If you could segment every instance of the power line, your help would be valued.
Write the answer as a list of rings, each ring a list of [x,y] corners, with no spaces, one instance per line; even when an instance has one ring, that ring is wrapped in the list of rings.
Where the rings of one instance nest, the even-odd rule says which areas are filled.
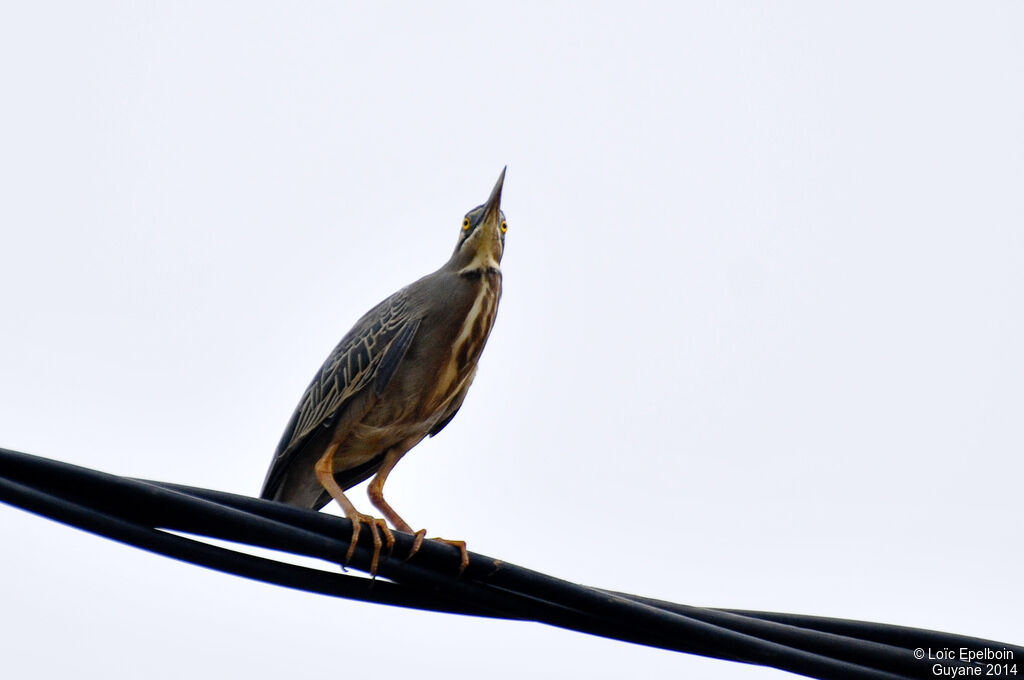
[[[891,625],[779,613],[701,608],[583,586],[475,553],[464,573],[457,579],[458,550],[427,540],[413,559],[382,558],[376,579],[301,566],[197,540],[198,536],[320,559],[336,568],[345,558],[352,526],[347,519],[226,492],[121,477],[20,452],[0,449],[0,500],[96,534],[174,558],[256,580],[327,595],[410,608],[485,617],[535,621],[587,633],[665,649],[776,668],[816,678],[933,678],[935,661],[919,658],[924,649],[1004,650],[1024,664],[1024,647],[958,635]],[[365,531],[349,566],[365,571],[369,566],[373,546]],[[985,671],[984,661],[943,660],[942,667]],[[396,532],[395,555],[407,555],[412,546],[412,536]]]

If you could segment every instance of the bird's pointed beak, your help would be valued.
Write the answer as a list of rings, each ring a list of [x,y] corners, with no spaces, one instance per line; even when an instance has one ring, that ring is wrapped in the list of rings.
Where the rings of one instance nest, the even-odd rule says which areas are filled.
[[[497,223],[500,213],[500,204],[503,185],[507,166],[505,166],[491,192],[489,197],[484,205],[483,220],[487,223]]]

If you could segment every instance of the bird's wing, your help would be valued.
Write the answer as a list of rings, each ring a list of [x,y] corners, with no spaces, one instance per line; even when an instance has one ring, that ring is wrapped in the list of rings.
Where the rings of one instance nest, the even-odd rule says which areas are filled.
[[[420,319],[412,314],[404,289],[369,311],[338,344],[318,371],[304,393],[284,432],[265,480],[261,497],[273,498],[290,467],[316,433],[330,430],[342,413],[347,402],[371,385],[377,393],[382,393],[394,375],[418,328]]]

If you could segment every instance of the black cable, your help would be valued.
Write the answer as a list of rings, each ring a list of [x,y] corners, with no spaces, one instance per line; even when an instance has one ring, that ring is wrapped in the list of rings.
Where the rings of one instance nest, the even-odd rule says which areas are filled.
[[[833,659],[854,662],[875,661],[874,666],[881,668],[900,668],[914,676],[927,677],[913,657],[898,649],[804,629],[752,619],[738,615],[658,601],[630,595],[605,591],[618,598],[625,598],[685,616],[689,619],[714,624],[727,631],[754,634],[766,641],[778,642],[820,654],[823,650],[836,652]],[[314,528],[312,524],[330,520],[325,516],[306,512],[277,504],[268,504],[257,499],[221,492],[163,483],[151,483],[256,513],[262,512],[281,520],[293,519],[297,528]],[[502,565],[499,571],[511,571],[516,573],[518,582],[498,584],[494,573],[482,576],[478,580],[540,597],[545,595],[534,590],[538,581],[546,581],[553,584],[563,597],[567,591],[582,587],[511,565]],[[698,650],[666,645],[670,648],[710,655],[711,650],[705,646]],[[583,588],[587,595],[594,593],[595,589]],[[734,655],[719,657],[744,660]],[[708,631],[721,632],[705,626]]]
[[[394,583],[380,582],[367,589],[366,579],[328,572],[271,560],[226,549],[154,529],[149,529],[81,505],[53,497],[36,489],[0,478],[0,496],[5,502],[126,544],[184,561],[249,578],[264,581],[317,593],[375,603],[434,611],[482,616],[492,616],[489,611],[446,601],[441,605],[435,599]]]
[[[868,640],[885,644],[899,646],[905,649],[928,648],[940,649],[966,647],[972,649],[993,648],[1007,649],[1013,652],[1016,658],[1024,658],[1024,647],[951,633],[887,624],[796,614],[727,609],[722,611],[779,623]]]
[[[992,644],[980,639],[904,627],[785,614],[699,608],[621,593],[610,593],[615,595],[684,615],[734,631],[754,635],[763,639],[864,665],[902,672],[911,677],[933,677],[930,667],[914,657],[912,652],[916,647],[963,645],[979,648]],[[309,527],[309,523],[322,516],[275,504],[268,507],[265,502],[248,497],[178,485],[155,483],[191,494],[255,512],[269,511],[280,519],[281,515],[292,514],[299,527]],[[551,578],[513,565],[505,565],[505,569],[516,571],[522,579]],[[511,586],[518,587],[518,592],[533,592],[529,585],[522,581]],[[948,659],[946,666],[966,666],[977,665]],[[579,587],[555,580],[558,589]],[[488,577],[481,577],[481,581],[492,582]],[[706,650],[697,653],[707,654]]]
[[[245,572],[236,565],[223,563],[227,557],[222,549],[156,532],[144,532],[116,517],[97,511],[91,514],[66,499],[59,499],[56,509],[46,513],[60,520],[79,525],[94,532],[162,553],[257,578],[263,578],[257,573]],[[59,486],[75,487],[79,496],[87,493],[89,479],[99,484],[103,493],[100,504],[112,508],[129,509],[135,516],[155,518],[154,509],[146,505],[149,500],[164,500],[168,506],[179,505],[183,499],[164,495],[159,487],[143,482],[128,480],[42,459],[22,459],[22,464],[29,463],[30,477],[46,477]],[[710,647],[700,648],[670,640],[659,640],[658,636],[642,635],[621,626],[611,627],[600,621],[581,622],[574,612],[558,612],[558,604],[531,599],[530,609],[537,611],[539,605],[547,605],[549,616],[539,620],[553,624],[626,640],[744,661],[728,651],[716,651]],[[774,665],[783,668],[818,670],[826,677],[894,677],[884,674],[864,675],[863,669],[807,654],[778,648],[779,657]],[[247,499],[248,504],[255,503],[276,514],[296,514],[310,522],[346,522],[340,518],[300,511],[284,506]],[[11,482],[0,488],[0,495],[37,512],[44,510],[40,505],[43,494],[24,494],[11,497],[11,490],[18,485]],[[215,516],[202,533],[215,538],[238,540],[231,532],[237,532],[239,521],[229,521],[225,532],[214,531],[224,518]],[[467,584],[452,579],[450,568],[440,576],[447,588],[466,588]],[[193,524],[196,517],[187,515],[174,529],[197,530]],[[249,536],[247,542],[269,548],[281,542],[274,539],[260,543]],[[368,599],[366,592],[350,591],[358,599]],[[244,522],[251,531],[257,521],[247,517]],[[541,576],[518,567],[514,567],[528,576]],[[299,554],[315,555],[316,550],[304,550]],[[337,549],[337,555],[345,549],[342,543]],[[350,534],[350,527],[346,525],[344,535]],[[300,548],[297,538],[292,548]],[[169,540],[173,547],[165,547]],[[366,579],[352,579],[365,583]]]
[[[328,536],[348,537],[352,528],[346,519],[237,496],[234,501],[292,521],[292,529],[249,513],[236,514],[201,498],[192,503],[187,495],[149,483],[126,479],[46,459],[22,456],[14,461],[24,478],[50,485],[66,494],[95,497],[98,509],[155,523],[168,528],[340,562],[348,544]],[[483,571],[485,577],[498,581],[498,588],[462,593],[463,598],[495,597],[495,592],[529,598],[523,609],[534,612],[535,618],[558,625],[626,640],[733,660],[758,662],[775,657],[774,663],[780,666],[807,667],[816,673],[847,670],[843,664],[775,646],[756,639],[707,626],[671,612],[598,596],[597,611],[586,612],[582,619],[576,615],[572,597],[594,598],[590,590],[505,564],[475,554],[465,575]],[[379,571],[385,576],[397,576],[426,587],[465,590],[470,586],[465,579],[452,580],[452,564],[433,552],[451,553],[453,549],[427,542],[418,556],[433,561],[435,569],[421,573],[414,565],[386,560]],[[553,583],[570,602],[560,602],[544,594],[544,587]],[[356,550],[356,557],[369,552],[368,546]],[[626,617],[615,626],[606,625],[618,617]],[[518,589],[502,582],[511,580],[519,583]],[[609,614],[602,616],[599,610],[611,608]],[[546,619],[535,614],[546,610]],[[842,672],[833,677],[850,677]]]
[[[395,557],[382,559],[377,581],[272,560],[173,534],[169,530],[317,558],[335,565],[344,559],[352,527],[347,519],[229,493],[156,482],[129,479],[0,448],[0,500],[131,545],[226,572],[304,590],[365,601],[443,612],[536,621],[627,641],[735,661],[764,665],[819,678],[933,678],[931,663],[914,658],[913,650],[924,646],[1005,649],[1024,659],[1024,648],[962,636],[880,624],[778,613],[707,609],[581,586],[471,552],[466,573],[455,579],[456,550],[428,540],[412,561],[397,559],[411,549],[412,536],[396,532]],[[367,570],[373,549],[365,531],[351,561],[354,568]],[[944,667],[978,665],[944,661]]]

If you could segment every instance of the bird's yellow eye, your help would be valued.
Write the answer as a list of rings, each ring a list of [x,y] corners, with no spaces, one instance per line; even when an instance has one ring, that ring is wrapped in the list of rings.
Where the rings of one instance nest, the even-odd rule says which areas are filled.
[[[507,231],[507,222],[503,220],[500,225],[500,229],[502,233],[508,232]]]
[[[470,229],[471,223],[470,219],[467,217],[465,217],[462,224],[462,229],[465,231]]]

